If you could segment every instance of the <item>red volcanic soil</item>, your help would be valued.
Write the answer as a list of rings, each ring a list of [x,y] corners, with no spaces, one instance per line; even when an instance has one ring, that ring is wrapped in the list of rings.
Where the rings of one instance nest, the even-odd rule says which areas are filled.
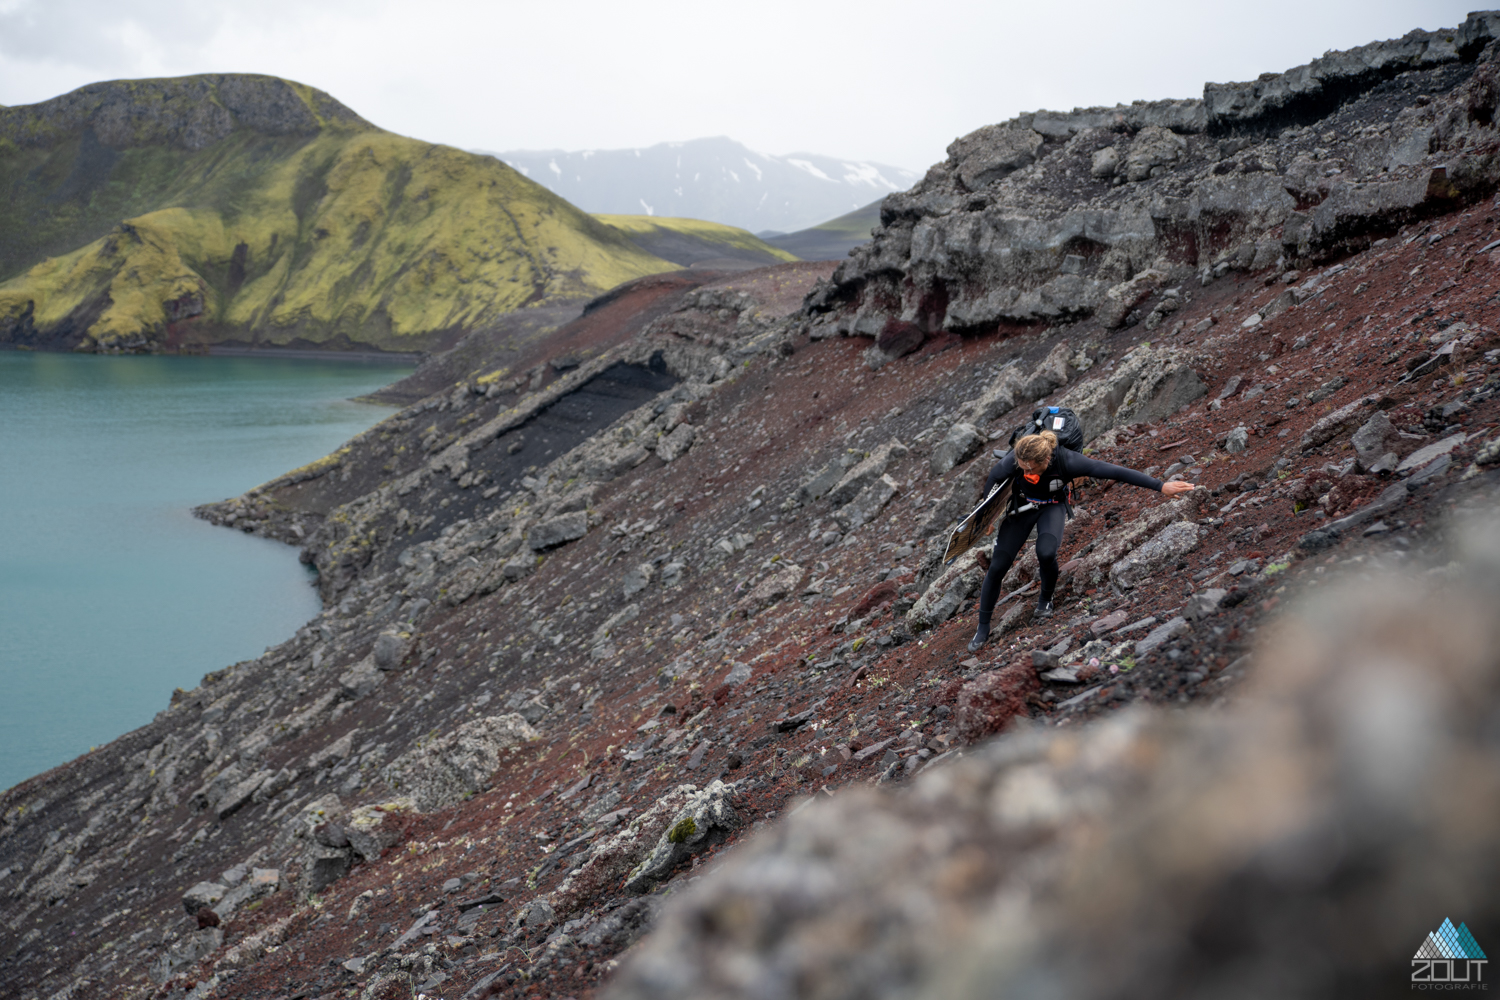
[[[1132,702],[1202,702],[1232,696],[1257,627],[1338,564],[1402,556],[1427,544],[1429,524],[1477,490],[1494,491],[1496,471],[1461,481],[1475,451],[1500,425],[1493,332],[1500,324],[1500,252],[1476,252],[1495,238],[1494,210],[1481,207],[1415,227],[1335,266],[1322,294],[1251,329],[1241,323],[1287,289],[1285,275],[1261,272],[1184,290],[1185,305],[1158,330],[1103,331],[1091,323],[930,341],[925,349],[870,372],[863,339],[797,340],[790,358],[758,358],[707,401],[698,444],[669,467],[654,457],[598,491],[604,525],[553,556],[527,581],[440,613],[425,623],[422,644],[438,667],[399,679],[404,687],[469,676],[455,700],[550,681],[565,710],[544,723],[545,738],[510,753],[486,791],[450,809],[410,819],[399,844],[331,887],[309,908],[285,892],[233,923],[228,944],[289,917],[280,947],[218,988],[220,997],[354,996],[371,974],[341,964],[387,946],[427,908],[439,908],[426,941],[446,978],[428,994],[459,998],[485,980],[496,996],[592,997],[631,938],[546,952],[554,928],[512,932],[515,908],[558,887],[571,865],[557,859],[591,842],[580,812],[599,795],[618,794],[614,809],[643,810],[677,784],[743,780],[733,801],[746,837],[808,796],[834,795],[848,783],[896,779],[963,742],[955,724],[965,682],[989,670],[1006,671],[993,696],[963,695],[970,717],[987,703],[980,730],[1005,724],[1016,710],[1032,724],[1067,725]],[[1157,473],[1188,455],[1209,533],[1195,552],[1124,595],[1084,580],[1065,581],[1056,616],[993,638],[976,658],[965,650],[976,619],[969,600],[951,620],[913,638],[900,627],[893,602],[927,550],[918,530],[931,503],[973,467],[931,478],[926,446],[913,443],[936,413],[969,397],[982,372],[1019,353],[1030,366],[1063,337],[1079,344],[1097,337],[1110,364],[1142,341],[1186,348],[1209,394],[1161,422],[1135,426],[1100,457]],[[1351,452],[1347,433],[1303,452],[1301,436],[1329,411],[1374,392],[1412,447],[1464,430],[1451,465],[1381,518],[1385,531],[1365,537],[1363,524],[1330,549],[1299,548],[1300,537],[1388,489],[1389,479],[1338,473]],[[1186,643],[1170,642],[1145,657],[1115,657],[1074,685],[1037,682],[1030,651],[1094,638],[1096,623],[1170,619],[1199,588],[1229,588],[1228,607]],[[912,448],[888,470],[901,490],[876,521],[829,545],[830,511],[818,502],[787,513],[781,500],[844,447],[868,449],[894,436]],[[1075,560],[1107,529],[1160,502],[1158,495],[1119,485],[1084,488],[1060,558]],[[694,552],[682,588],[650,587],[631,599],[640,615],[612,632],[605,656],[590,652],[596,625],[625,605],[619,582],[627,566],[670,552]],[[1400,382],[1433,335],[1459,321],[1491,332],[1476,351],[1426,377]],[[582,350],[612,336],[613,311],[656,292],[640,283],[560,332],[557,350]],[[749,602],[753,583],[788,563],[807,571],[790,596],[764,609]],[[390,712],[390,693],[352,705],[339,728],[379,730]],[[776,270],[721,279],[786,312],[797,302],[778,300]],[[670,892],[710,869],[734,839],[698,855],[658,892]],[[454,901],[487,891],[505,899],[476,920],[459,921]],[[1228,455],[1218,443],[1239,425],[1250,431],[1248,450]],[[727,537],[732,554],[704,569],[695,554]],[[635,905],[619,891],[590,901],[589,914]],[[538,642],[530,625],[544,616],[558,642]],[[1232,567],[1286,565],[1269,577]],[[454,893],[442,885],[469,873],[478,877]],[[724,679],[741,663],[750,675],[732,686]],[[1240,388],[1219,401],[1232,377]]]

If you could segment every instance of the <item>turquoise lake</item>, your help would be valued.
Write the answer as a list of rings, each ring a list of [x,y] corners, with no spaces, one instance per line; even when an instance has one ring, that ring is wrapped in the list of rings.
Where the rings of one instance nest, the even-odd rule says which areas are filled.
[[[378,361],[224,357],[108,357],[0,351],[0,740],[0,789],[56,765],[152,720],[176,687],[193,688],[205,673],[254,656],[289,637],[320,609],[311,571],[299,563],[295,548],[207,524],[191,516],[192,506],[233,496],[326,454],[392,412],[389,408],[349,401],[406,375],[411,366]]]

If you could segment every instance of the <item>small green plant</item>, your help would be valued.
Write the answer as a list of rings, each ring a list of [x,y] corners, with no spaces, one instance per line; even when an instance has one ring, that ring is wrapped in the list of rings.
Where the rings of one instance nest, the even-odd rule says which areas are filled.
[[[1265,568],[1264,573],[1267,577],[1273,576],[1282,572],[1289,568],[1290,562],[1271,563]]]
[[[693,817],[685,817],[676,824],[668,834],[668,842],[676,844],[682,844],[697,833],[696,824]]]
[[[1120,661],[1119,665],[1121,672],[1128,672],[1134,669],[1136,665],[1136,661],[1134,657],[1125,657]]]

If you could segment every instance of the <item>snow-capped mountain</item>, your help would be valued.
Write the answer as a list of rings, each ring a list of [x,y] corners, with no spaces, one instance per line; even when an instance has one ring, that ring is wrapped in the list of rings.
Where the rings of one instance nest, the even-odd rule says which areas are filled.
[[[920,178],[917,172],[881,164],[803,153],[775,156],[756,152],[730,138],[716,137],[623,150],[549,151],[519,151],[491,154],[588,212],[688,217],[732,225],[756,232],[789,232],[810,227],[874,202],[892,192],[906,190]]]

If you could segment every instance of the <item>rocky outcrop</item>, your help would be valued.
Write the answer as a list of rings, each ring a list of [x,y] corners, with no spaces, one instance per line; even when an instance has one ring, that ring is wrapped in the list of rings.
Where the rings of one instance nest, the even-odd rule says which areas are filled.
[[[1331,112],[1352,95],[1407,71],[1428,69],[1472,58],[1489,42],[1500,36],[1500,16],[1491,11],[1471,14],[1456,30],[1415,30],[1396,40],[1376,42],[1345,51],[1331,52],[1307,64],[1281,73],[1269,73],[1250,83],[1205,84],[1204,103],[1208,127],[1216,131],[1267,130],[1315,120]]]
[[[1207,84],[1202,100],[1152,102],[1063,113],[1036,112],[962,136],[911,191],[887,196],[873,241],[859,249],[805,303],[810,320],[840,334],[878,337],[895,321],[920,331],[982,332],[1007,323],[1033,323],[1098,315],[1108,328],[1145,319],[1136,306],[1165,282],[1207,281],[1232,269],[1255,270],[1279,262],[1311,261],[1371,240],[1420,215],[1440,212],[1488,193],[1500,180],[1500,162],[1489,152],[1495,137],[1485,68],[1463,83],[1475,65],[1492,66],[1500,18],[1480,12],[1455,30],[1424,32],[1327,55],[1305,66],[1242,84]],[[1370,89],[1402,73],[1427,81],[1440,97],[1413,103],[1390,122],[1372,99],[1368,110],[1359,102]],[[1334,139],[1315,135],[1305,126],[1337,110],[1350,120]],[[1139,274],[1155,269],[1154,287],[1142,287]]]

